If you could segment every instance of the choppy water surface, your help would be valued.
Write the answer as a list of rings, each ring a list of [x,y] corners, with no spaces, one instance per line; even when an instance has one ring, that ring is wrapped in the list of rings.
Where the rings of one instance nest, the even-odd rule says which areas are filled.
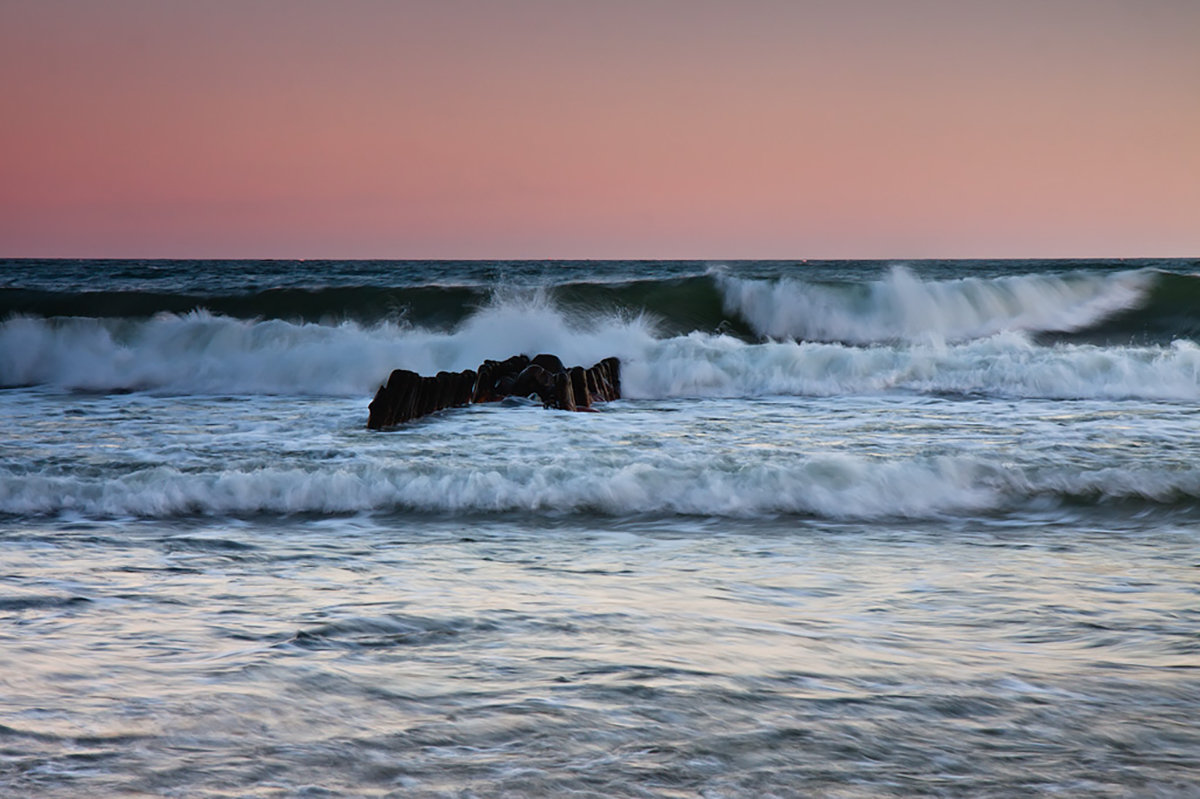
[[[851,797],[1200,796],[1200,353],[1191,334],[1190,264],[944,264],[898,267],[766,265],[578,265],[548,282],[545,264],[407,265],[343,265],[327,279],[294,265],[73,264],[55,273],[22,261],[0,295],[15,308],[0,323],[0,794],[18,796]],[[386,433],[365,431],[366,401],[391,367],[429,372],[529,350],[555,351],[572,363],[621,356],[626,397],[591,414],[568,414],[518,402],[453,410]],[[227,309],[161,307],[199,296]]]
[[[5,537],[3,780],[14,795],[451,795],[733,796],[750,795],[1185,795],[1194,790],[1198,728],[1196,547],[1193,524],[1165,524],[1153,537],[1131,529],[1101,529],[1086,515],[1042,524],[835,525],[644,521],[601,525],[571,518],[535,525],[476,519],[413,519],[234,525],[134,523],[14,530]]]

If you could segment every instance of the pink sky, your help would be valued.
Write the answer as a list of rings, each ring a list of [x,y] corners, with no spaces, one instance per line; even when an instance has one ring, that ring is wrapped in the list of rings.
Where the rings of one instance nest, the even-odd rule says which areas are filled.
[[[277,0],[3,0],[0,11],[0,257],[679,258],[824,258],[1200,256],[1200,3],[1189,0],[891,0],[867,1],[547,0]]]

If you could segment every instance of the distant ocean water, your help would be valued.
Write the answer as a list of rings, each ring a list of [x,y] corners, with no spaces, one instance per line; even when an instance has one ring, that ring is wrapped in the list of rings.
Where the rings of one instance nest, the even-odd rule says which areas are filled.
[[[1200,260],[1099,261],[716,262],[0,261],[0,796],[408,796],[849,797],[1200,796]],[[512,401],[447,411],[386,432],[366,431],[366,405],[392,369],[459,370],[518,353],[554,352],[570,365],[620,357],[624,398],[577,415]]]

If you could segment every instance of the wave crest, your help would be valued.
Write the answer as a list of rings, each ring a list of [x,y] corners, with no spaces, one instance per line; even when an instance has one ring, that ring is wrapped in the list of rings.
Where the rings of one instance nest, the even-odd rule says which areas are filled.
[[[819,284],[796,279],[748,280],[717,273],[726,312],[743,318],[757,335],[770,338],[862,344],[899,341],[962,341],[990,336],[1004,331],[1067,332],[1085,328],[1142,303],[1153,284],[1154,273],[1146,270],[1104,274],[1082,272],[1060,275],[1036,274],[991,278],[968,278],[946,281],[923,281],[905,267],[893,267],[882,280],[854,285]]]
[[[474,368],[485,359],[552,351],[569,363],[590,364],[612,355],[621,359],[623,391],[630,399],[661,399],[681,397],[832,396],[895,392],[1070,399],[1078,398],[1200,400],[1200,347],[1185,339],[1166,346],[1035,345],[1024,333],[1003,333],[958,344],[926,343],[863,346],[793,341],[747,342],[734,336],[699,333],[660,338],[648,317],[568,316],[542,295],[497,299],[454,330],[446,332],[386,323],[366,327],[350,321],[335,325],[230,319],[200,312],[141,321],[74,318],[50,320],[20,317],[0,323],[0,386],[42,385],[60,389],[103,392],[143,390],[183,394],[236,394],[369,396],[395,367],[428,374]]]
[[[405,464],[371,462],[332,470],[269,468],[198,473],[160,466],[109,478],[7,474],[0,481],[0,513],[43,516],[81,514],[90,518],[157,518],[270,514],[410,512],[495,513],[595,513],[617,517],[639,514],[698,515],[730,518],[793,515],[842,519],[929,518],[966,513],[1007,512],[1034,504],[1136,502],[1162,506],[1200,502],[1200,471],[1117,468],[1082,473],[1075,470],[1022,468],[965,455],[883,461],[864,456],[825,453],[785,464],[760,463],[723,468],[706,460],[645,459],[630,463],[590,463],[587,470],[565,468],[564,463],[514,463],[476,468],[453,459],[435,463]]]
[[[496,299],[450,332],[385,322],[367,326],[349,321],[333,325],[267,320],[246,320],[214,315],[202,309],[181,315],[161,314],[147,320],[15,317],[0,323],[0,386],[45,385],[69,390],[100,391],[156,390],[178,393],[339,395],[348,396],[371,394],[394,368],[407,368],[425,374],[477,367],[485,358],[504,359],[516,353],[554,352],[570,363],[590,364],[614,354],[627,357],[654,338],[649,319],[602,316],[569,318],[538,292]]]
[[[1038,346],[1021,333],[1006,333],[957,345],[931,344],[859,347],[837,344],[782,341],[749,344],[727,336],[692,335],[656,342],[643,356],[622,366],[623,391],[635,398],[712,397],[877,395],[891,392],[1057,399],[1143,399],[1181,401],[1200,401],[1200,346],[1182,339],[1167,347],[1099,347],[1091,345]]]

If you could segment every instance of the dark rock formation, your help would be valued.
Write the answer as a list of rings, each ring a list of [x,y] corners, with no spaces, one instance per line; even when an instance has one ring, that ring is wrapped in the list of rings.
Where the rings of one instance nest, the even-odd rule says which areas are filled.
[[[566,368],[558,357],[550,354],[540,354],[531,359],[524,355],[516,355],[504,361],[486,360],[477,371],[468,370],[456,373],[440,372],[435,377],[424,377],[412,371],[398,369],[393,371],[385,385],[381,386],[369,406],[368,428],[377,430],[397,425],[444,409],[473,403],[497,401],[509,396],[538,397],[545,407],[574,411],[591,409],[594,403],[620,399],[619,359],[608,357],[588,369],[578,366]]]
[[[467,405],[472,401],[472,394],[476,380],[476,373],[470,369],[460,373],[440,372],[434,377],[423,377],[412,371],[397,369],[392,372],[386,384],[380,387],[369,407],[368,428],[375,429],[393,426],[446,408]]]
[[[610,357],[601,361],[589,369],[585,373],[589,393],[596,399],[603,401],[610,401],[620,398],[620,364],[618,358]]]
[[[532,359],[530,363],[541,367],[552,374],[556,374],[565,370],[565,367],[562,362],[557,356],[550,354],[539,354]]]
[[[517,377],[507,392],[508,396],[528,397],[537,395],[545,404],[549,402],[553,393],[555,382],[555,373],[549,371],[536,363],[530,363]]]
[[[480,365],[472,399],[472,403],[495,401],[509,395],[517,375],[530,364],[530,359],[523,355],[515,355],[502,362],[486,360]]]

